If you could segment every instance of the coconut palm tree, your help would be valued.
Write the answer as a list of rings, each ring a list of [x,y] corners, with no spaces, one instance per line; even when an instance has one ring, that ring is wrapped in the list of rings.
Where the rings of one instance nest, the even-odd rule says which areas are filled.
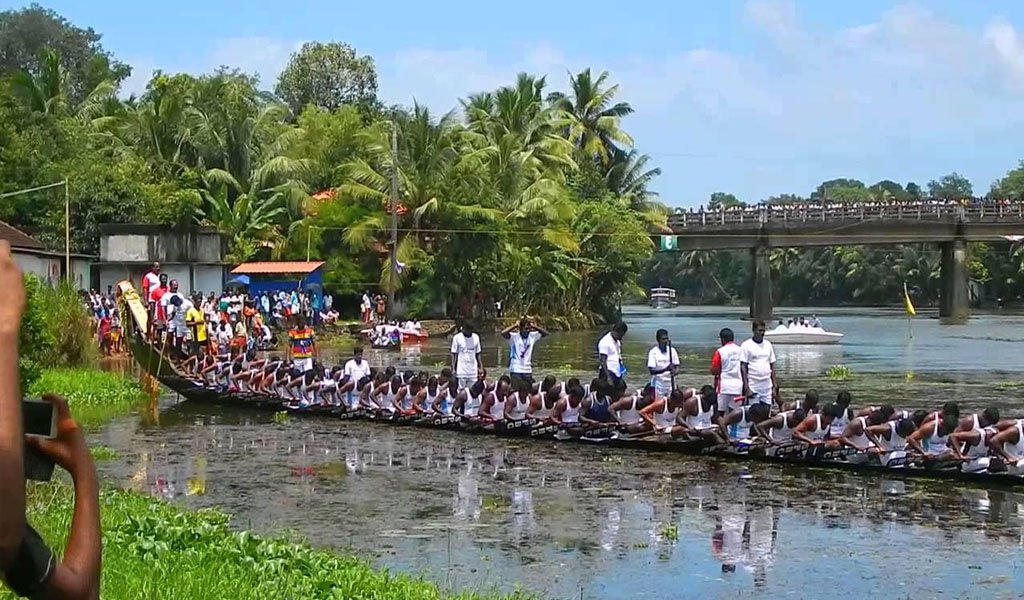
[[[69,78],[68,73],[62,63],[60,54],[55,50],[48,48],[41,53],[37,73],[22,69],[14,72],[9,76],[7,82],[12,92],[29,111],[46,114],[65,114],[70,113],[85,119],[91,119],[100,115],[101,111],[114,96],[116,92],[116,84],[110,80],[105,80],[96,85],[79,104],[73,106],[68,96]]]
[[[571,94],[567,95],[559,92],[549,94],[549,101],[569,119],[566,138],[586,156],[593,158],[607,166],[620,146],[633,146],[633,140],[621,127],[621,119],[634,111],[626,102],[612,103],[619,89],[617,84],[606,87],[610,75],[604,71],[595,78],[588,68],[570,77]]]

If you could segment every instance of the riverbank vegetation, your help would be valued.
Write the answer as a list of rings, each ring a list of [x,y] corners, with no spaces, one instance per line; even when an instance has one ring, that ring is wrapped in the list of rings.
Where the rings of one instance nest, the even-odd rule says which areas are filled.
[[[429,600],[444,598],[471,600],[499,598],[526,600],[522,595],[503,596],[471,593],[445,594],[436,585],[411,576],[376,570],[357,558],[340,555],[286,538],[265,537],[230,530],[228,515],[209,510],[183,512],[164,502],[133,492],[107,489],[101,493],[101,517],[104,549],[101,598],[114,600],[209,599],[320,598],[324,599]],[[68,483],[31,485],[28,500],[31,523],[50,544],[63,548],[73,512],[73,493]],[[0,598],[14,598],[8,592],[0,590]]]
[[[92,368],[44,369],[38,378],[25,390],[29,395],[36,396],[46,393],[55,393],[65,397],[77,421],[86,427],[102,425],[112,418],[129,414],[146,399],[136,381],[120,374],[107,372]]]
[[[770,250],[769,261],[773,283],[773,297],[777,305],[800,306],[821,306],[854,304],[899,306],[906,282],[915,303],[922,306],[936,305],[940,294],[941,254],[937,244],[898,244],[879,246],[841,246],[817,248],[778,248]],[[648,262],[641,279],[645,286],[673,286],[687,302],[705,304],[741,303],[749,298],[752,267],[749,250],[698,250],[686,252],[657,254]],[[789,194],[766,199],[771,204],[813,204],[826,198],[833,203],[880,202],[915,202],[927,199],[956,200],[973,197],[974,191],[969,181],[954,173],[921,187],[913,182],[904,185],[888,180],[869,186],[854,179],[840,179],[824,182],[807,197]],[[1024,244],[1007,242],[968,244],[968,270],[976,300],[1018,302],[1024,294]],[[1024,199],[1024,162],[992,185],[989,198],[1019,201]],[[749,205],[731,194],[715,192],[706,204],[710,208],[742,208]]]
[[[76,292],[68,285],[49,286],[32,275],[26,275],[24,279],[26,291],[26,305],[20,329],[19,344],[19,374],[23,390],[30,390],[32,386],[43,374],[45,369],[78,368],[92,365],[98,356],[97,343],[94,335],[92,322]],[[71,377],[60,378],[60,383],[70,383]]]
[[[327,260],[325,286],[343,298],[390,281],[390,183],[393,170],[399,183],[396,285],[411,317],[483,314],[500,299],[506,312],[557,316],[582,323],[613,318],[623,297],[635,291],[640,264],[651,255],[648,227],[663,225],[667,211],[648,186],[659,172],[635,149],[622,121],[633,109],[616,98],[618,87],[607,73],[584,69],[561,84],[525,72],[495,90],[469,90],[453,112],[437,115],[423,106],[387,106],[378,99],[374,60],[341,43],[309,43],[295,54],[276,82],[260,82],[254,76],[227,68],[201,75],[155,72],[141,94],[125,98],[117,92],[132,69],[102,49],[99,33],[73,25],[51,11],[34,7],[0,13],[0,67],[5,77],[0,106],[0,192],[70,179],[73,251],[97,252],[99,223],[205,224],[221,229],[230,239],[230,260],[313,257]],[[20,196],[0,208],[0,217],[51,244],[63,243],[63,199],[52,193]],[[391,154],[392,133],[397,138],[396,163]]]

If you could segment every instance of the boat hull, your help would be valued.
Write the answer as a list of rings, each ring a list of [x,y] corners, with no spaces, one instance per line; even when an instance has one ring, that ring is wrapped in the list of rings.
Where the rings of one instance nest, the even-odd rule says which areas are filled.
[[[659,309],[668,308],[673,308],[678,306],[677,302],[673,300],[665,299],[652,299],[648,304],[653,308]]]
[[[844,334],[828,332],[820,333],[798,332],[766,332],[764,337],[775,345],[814,345],[837,344],[844,336]]]
[[[496,428],[464,423],[453,417],[426,416],[382,417],[361,410],[351,411],[334,407],[315,407],[295,409],[279,398],[260,394],[232,392],[220,392],[196,386],[192,381],[179,376],[160,376],[159,381],[188,400],[196,403],[211,404],[249,410],[280,412],[285,411],[296,417],[323,418],[391,425],[455,431],[462,433],[545,440],[551,442],[596,445],[653,452],[668,452],[691,456],[704,456],[733,461],[764,463],[806,468],[821,468],[846,471],[858,474],[903,479],[919,478],[952,480],[994,486],[1024,487],[1024,477],[1002,474],[965,473],[958,470],[929,469],[917,467],[891,468],[876,464],[862,464],[810,456],[803,449],[783,456],[770,455],[761,450],[746,451],[715,446],[699,440],[679,440],[658,436],[637,439],[609,437],[559,438],[556,427],[530,424],[514,428]]]
[[[952,480],[988,486],[1024,487],[1024,477],[1002,474],[965,473],[958,470],[947,470],[910,466],[896,469],[879,465],[861,464],[812,455],[806,449],[797,447],[783,455],[770,454],[762,449],[741,449],[711,445],[702,440],[678,440],[665,436],[650,436],[639,438],[616,437],[610,428],[581,437],[563,437],[556,426],[534,422],[525,422],[510,426],[485,427],[478,424],[465,423],[452,416],[418,416],[382,417],[362,411],[348,411],[339,407],[313,407],[295,410],[279,397],[256,393],[223,391],[203,386],[184,376],[162,352],[147,342],[132,319],[128,319],[126,334],[134,357],[142,369],[171,390],[193,403],[228,406],[238,409],[275,412],[286,411],[297,417],[325,418],[341,420],[358,420],[396,426],[412,426],[469,433],[625,448],[644,451],[665,452],[747,462],[760,462],[804,468],[824,468],[866,475],[876,475],[892,478],[923,478]]]

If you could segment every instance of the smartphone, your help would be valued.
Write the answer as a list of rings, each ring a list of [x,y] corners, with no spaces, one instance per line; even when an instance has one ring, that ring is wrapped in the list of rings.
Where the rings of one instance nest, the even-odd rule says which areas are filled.
[[[22,399],[23,427],[25,434],[47,438],[56,438],[57,426],[57,417],[56,408],[53,404],[37,399]],[[33,448],[26,445],[24,452],[24,467],[26,479],[37,481],[49,481],[52,477],[55,464],[49,457]]]
[[[22,407],[24,434],[31,435],[52,439],[56,437],[57,427],[57,414],[55,405],[39,399],[23,399]]]

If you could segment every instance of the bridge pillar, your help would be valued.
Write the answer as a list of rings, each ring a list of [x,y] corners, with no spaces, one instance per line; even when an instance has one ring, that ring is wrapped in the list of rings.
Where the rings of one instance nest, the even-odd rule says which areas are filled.
[[[940,243],[941,255],[941,264],[940,279],[941,291],[939,313],[941,318],[947,318],[954,321],[966,321],[969,315],[969,305],[967,255],[966,243],[962,238],[958,238],[953,241]]]
[[[772,293],[772,283],[769,262],[769,248],[764,243],[759,243],[751,249],[752,265],[751,273],[752,287],[750,298],[750,319],[760,319],[767,322],[771,320],[773,312]]]

